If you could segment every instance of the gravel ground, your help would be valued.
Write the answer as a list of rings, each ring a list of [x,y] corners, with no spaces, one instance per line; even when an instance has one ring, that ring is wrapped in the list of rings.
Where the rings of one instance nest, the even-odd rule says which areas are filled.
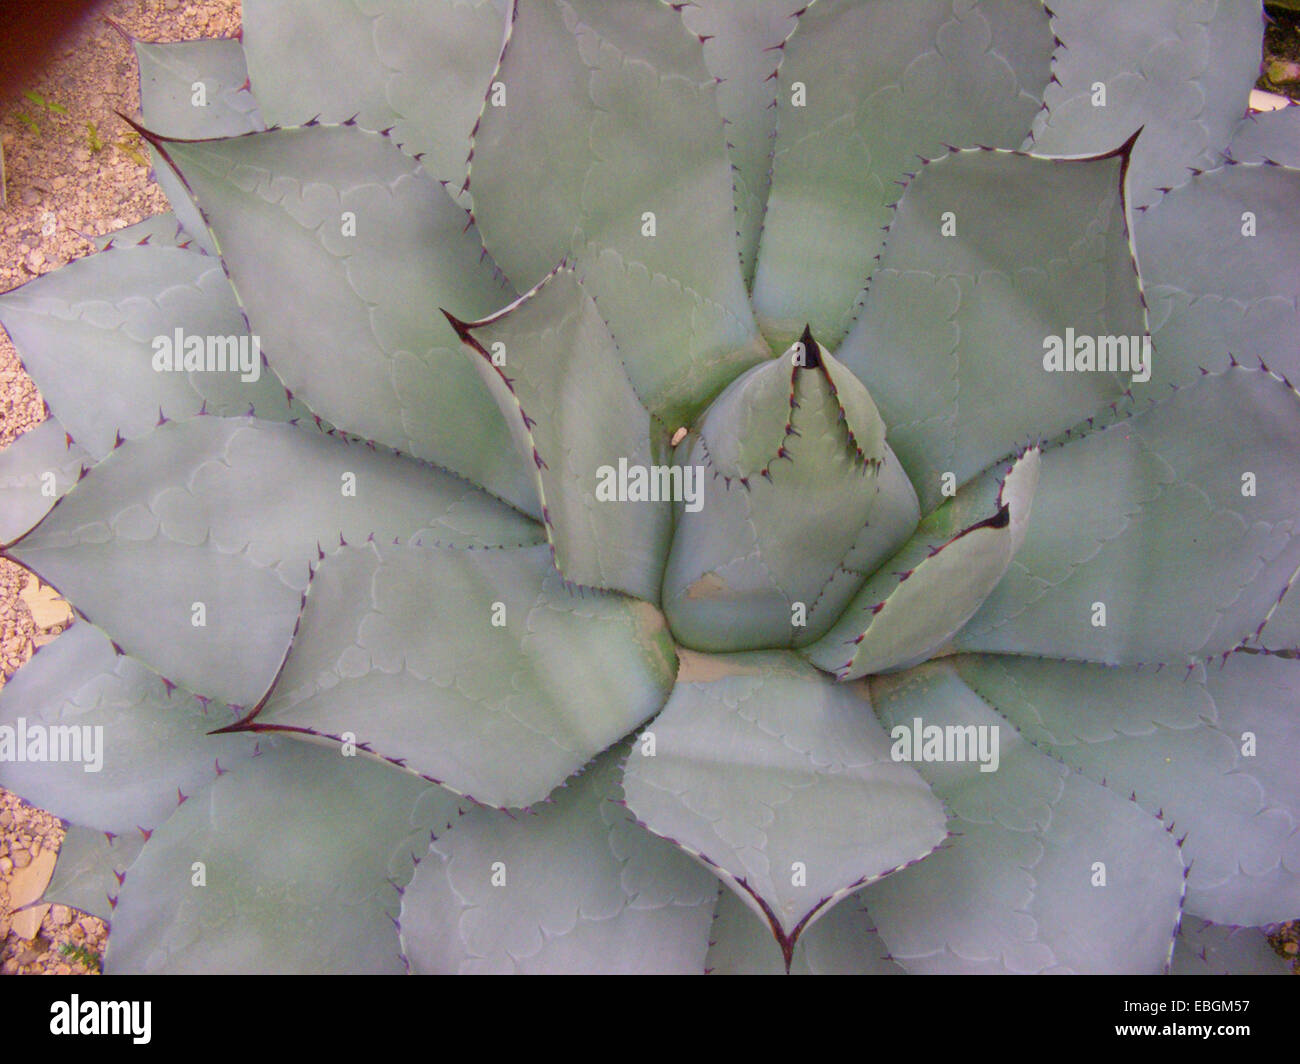
[[[138,113],[137,68],[130,45],[103,17],[110,18],[127,33],[142,40],[163,41],[234,35],[241,25],[240,0],[112,0],[55,50],[50,63],[24,87],[51,107],[25,96],[0,103],[0,132],[7,185],[7,203],[0,210],[0,292],[95,250],[88,237],[108,233],[167,209],[166,199],[150,178],[138,138],[114,112]],[[60,905],[13,912],[41,895],[64,833],[59,819],[0,790],[0,973],[97,973],[107,934],[103,921]],[[66,604],[19,566],[0,559],[0,684],[42,644],[54,638],[73,618]],[[43,420],[47,412],[39,392],[23,370],[6,335],[0,329],[0,448]]]
[[[60,45],[46,69],[34,75],[27,89],[53,108],[26,97],[0,103],[0,143],[3,147],[8,199],[0,211],[0,292],[94,251],[89,236],[106,234],[167,209],[166,199],[150,178],[138,137],[113,112],[138,112],[137,70],[129,44],[102,18],[106,15],[134,37],[155,42],[234,35],[241,25],[240,0],[108,0],[98,15]],[[63,838],[61,821],[0,789],[0,974],[96,973],[108,934],[103,921],[58,904],[13,912],[40,896]],[[73,619],[68,606],[19,566],[0,559],[0,685],[42,644],[51,640]],[[0,448],[43,420],[47,413],[39,392],[23,370],[6,335],[0,329]],[[1300,59],[1300,21],[1273,29],[1269,39],[1279,58]],[[1294,959],[1300,951],[1300,923],[1285,925],[1273,940],[1279,952]],[[1300,97],[1300,81],[1282,84],[1261,79],[1260,87]]]

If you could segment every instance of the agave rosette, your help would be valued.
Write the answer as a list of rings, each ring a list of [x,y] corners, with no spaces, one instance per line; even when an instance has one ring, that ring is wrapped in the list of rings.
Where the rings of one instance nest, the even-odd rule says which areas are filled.
[[[1260,926],[1300,914],[1300,796],[1289,760],[1299,729],[1300,426],[1293,374],[1300,274],[1290,220],[1300,194],[1292,116],[1242,117],[1259,60],[1260,4],[1003,0],[752,1],[572,0],[244,3],[245,39],[140,45],[143,128],[175,212],[116,236],[107,249],[0,297],[0,316],[53,413],[2,456],[6,553],[64,592],[83,619],[21,670],[0,693],[0,722],[16,736],[102,728],[103,767],[37,757],[0,762],[0,782],[70,822],[48,897],[111,919],[108,971],[1134,971],[1256,969],[1269,963]]]

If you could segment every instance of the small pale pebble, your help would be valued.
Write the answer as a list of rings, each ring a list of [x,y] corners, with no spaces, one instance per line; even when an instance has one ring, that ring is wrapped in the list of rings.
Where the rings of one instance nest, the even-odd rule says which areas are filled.
[[[14,862],[7,856],[0,857],[0,874],[7,876],[14,870]]]
[[[53,191],[61,191],[67,186],[67,178],[63,176],[58,176],[53,179],[52,184]]]
[[[45,254],[39,250],[33,250],[27,257],[26,261],[29,269],[34,272],[38,271],[45,263]]]
[[[25,849],[17,848],[12,851],[12,858],[14,866],[18,868],[23,868],[30,864],[32,858],[30,852]]]
[[[66,926],[71,923],[73,919],[71,911],[65,906],[55,904],[51,909],[51,919],[56,926]]]
[[[92,936],[98,934],[100,930],[99,921],[92,917],[86,916],[78,920],[78,925],[87,936]]]
[[[18,962],[16,958],[10,957],[4,961],[0,968],[0,972],[11,975],[17,974],[19,966]]]

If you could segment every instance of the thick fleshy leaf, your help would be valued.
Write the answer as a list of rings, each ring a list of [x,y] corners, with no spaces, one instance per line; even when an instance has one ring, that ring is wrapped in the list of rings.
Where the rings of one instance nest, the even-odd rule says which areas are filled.
[[[538,542],[541,528],[462,480],[407,458],[304,428],[245,419],[200,418],[163,425],[145,439],[127,443],[94,468],[34,530],[8,549],[18,561],[39,573],[130,653],[197,694],[248,706],[267,690],[288,646],[308,580],[309,563],[341,541],[421,537],[431,543],[461,546],[517,546]]]
[[[1201,377],[1128,420],[1044,453],[1040,486],[1025,541],[1006,577],[955,642],[961,649],[1018,653],[1120,664],[1167,663],[1225,652],[1254,636],[1300,566],[1300,417],[1300,395],[1265,371],[1235,368]]]
[[[546,546],[516,552],[371,546],[327,558],[313,578],[294,645],[272,694],[250,727],[299,729],[339,740],[348,732],[359,745],[480,802],[496,806],[525,806],[540,800],[592,758],[660,709],[673,683],[677,661],[661,614],[648,603],[565,584],[554,570]]]
[[[487,246],[505,273],[520,287],[537,283],[566,255],[576,265],[618,343],[633,385],[648,409],[672,429],[689,421],[730,379],[767,353],[756,331],[737,255],[732,189],[723,127],[715,106],[715,86],[696,40],[670,6],[657,0],[546,0],[514,4],[510,35],[474,138],[469,187]]]
[[[1300,208],[1300,171],[1262,164],[1232,165],[1195,176],[1136,219],[1136,234],[1145,290],[1150,307],[1155,380],[1178,384],[1197,378],[1202,368],[1219,372],[1235,359],[1247,365],[1266,364],[1293,378],[1300,372],[1300,359],[1294,339],[1300,329],[1300,251],[1295,244],[1295,217]]]
[[[972,617],[1000,581],[1024,539],[1039,477],[1040,453],[1033,448],[1014,461],[994,468],[924,519],[910,541],[864,583],[838,621],[823,638],[804,650],[812,663],[844,680],[910,667],[932,656]]]
[[[141,244],[149,244],[160,247],[187,247],[192,238],[182,227],[175,213],[169,211],[149,217],[139,222],[99,236],[89,237],[99,251],[114,248],[123,249]]]
[[[182,801],[253,750],[252,736],[212,736],[207,733],[233,721],[228,710],[210,707],[183,689],[175,688],[135,660],[118,654],[110,640],[91,625],[79,623],[42,650],[0,690],[0,785],[67,820],[103,831],[122,833],[161,824]]]
[[[142,246],[122,248],[83,258],[0,296],[0,318],[28,370],[65,430],[97,460],[109,453],[119,439],[134,439],[152,431],[162,415],[176,420],[200,412],[240,416],[253,410],[260,419],[283,420],[310,414],[302,405],[289,400],[282,384],[265,365],[218,260],[176,248]]]
[[[588,586],[619,590],[647,600],[657,600],[671,529],[672,513],[668,498],[659,494],[656,458],[663,450],[652,437],[650,417],[630,385],[616,346],[590,295],[571,270],[560,269],[503,311],[479,322],[465,323],[449,318],[465,345],[469,359],[499,407],[522,459],[532,474],[556,565],[567,580]],[[630,478],[639,474],[643,491],[635,495]],[[620,480],[625,470],[630,476],[625,486]]]
[[[146,840],[143,832],[135,830],[113,837],[101,831],[75,824],[69,824],[59,851],[53,874],[41,897],[43,902],[62,904],[105,919],[110,919],[112,907],[118,897],[126,870],[137,857]]]
[[[849,892],[928,854],[945,836],[943,809],[913,769],[891,760],[888,740],[871,713],[864,688],[839,686],[788,651],[720,656],[684,653],[677,686],[664,710],[634,746],[623,776],[628,806],[645,825],[709,865],[773,931],[787,964],[802,932]]]
[[[806,335],[800,350],[747,371],[724,391],[679,448],[679,465],[696,476],[701,498],[679,508],[661,598],[676,639],[696,650],[721,652],[801,645],[825,633],[866,575],[898,547],[915,527],[918,516],[915,494],[885,441],[885,427],[869,396],[857,379]],[[791,365],[797,353],[806,356],[804,365]]]
[[[184,181],[166,156],[150,144],[151,172],[168,201],[184,235],[184,239],[190,241],[193,247],[209,255],[218,255],[218,249],[216,241],[206,225],[200,210],[188,193]]]
[[[1254,927],[1234,927],[1217,925],[1195,916],[1185,915],[1176,941],[1171,975],[1290,975],[1290,965],[1275,953],[1262,929]]]
[[[731,161],[739,248],[746,283],[751,284],[770,183],[772,159],[777,128],[777,74],[782,44],[796,25],[795,5],[786,0],[757,0],[738,5],[731,0],[699,0],[681,7],[681,15],[688,28],[702,38],[707,68],[720,80],[715,99],[726,125],[726,139]]]
[[[1255,925],[1290,919],[1300,912],[1300,786],[1294,766],[1294,752],[1300,742],[1300,663],[1262,655],[1236,654],[1220,667],[1150,670],[1000,656],[958,657],[951,660],[961,678],[1016,726],[1024,737],[1046,752],[1169,819],[1185,839],[1184,854],[1190,863],[1187,908],[1217,922]]]
[[[904,975],[902,968],[888,958],[888,953],[861,904],[861,899],[854,895],[837,904],[800,937],[795,947],[789,974],[816,975]],[[733,892],[724,888],[720,893],[711,931],[706,967],[707,975],[776,975],[787,974],[780,946],[775,942],[766,923],[755,915]]]
[[[1249,92],[1259,75],[1263,15],[1258,0],[1146,0],[1142,3],[1100,3],[1095,0],[1053,0],[1051,27],[1060,41],[1052,66],[1052,81],[1044,95],[1045,108],[1035,119],[1031,143],[1036,152],[1063,155],[1090,154],[1111,150],[1141,127],[1143,131],[1133,162],[1129,186],[1135,205],[1144,206],[1158,199],[1161,190],[1183,184],[1192,169],[1216,165],[1236,125],[1246,112]]]
[[[886,454],[877,476],[878,496],[872,512],[850,551],[844,558],[811,605],[809,615],[811,623],[819,626],[840,617],[865,579],[880,568],[884,543],[895,547],[916,529],[917,508],[914,491],[897,457],[886,446]]]
[[[715,879],[674,847],[643,830],[621,805],[618,759],[627,749],[622,745],[592,764],[583,774],[556,792],[553,801],[518,815],[478,807],[461,818],[451,831],[434,841],[402,897],[401,945],[412,970],[418,973],[698,973],[703,970],[717,890]]]
[[[61,496],[76,484],[84,468],[90,464],[90,457],[84,449],[70,440],[63,426],[52,417],[25,432],[0,452],[0,543],[11,542],[35,526]]]
[[[1300,168],[1300,108],[1290,106],[1261,113],[1248,113],[1237,127],[1227,150],[1228,157],[1235,162],[1249,164],[1269,161],[1289,168]]]
[[[1292,654],[1300,648],[1300,593],[1294,590],[1300,579],[1300,559],[1294,551],[1286,551],[1268,567],[1265,579],[1281,587],[1276,601],[1266,612],[1262,624],[1244,640],[1244,644],[1272,652]]]
[[[280,130],[212,142],[159,141],[192,190],[217,239],[234,287],[278,374],[312,409],[343,429],[448,468],[531,513],[539,513],[526,467],[512,451],[504,419],[461,354],[454,332],[437,308],[442,305],[469,319],[485,315],[510,299],[514,292],[500,282],[462,210],[386,137],[348,126]]]
[[[141,114],[149,128],[164,136],[194,139],[233,136],[265,128],[255,99],[247,86],[248,73],[240,40],[215,38],[167,43],[132,41],[140,69]]]
[[[1287,578],[1286,589],[1280,593],[1280,600],[1266,618],[1262,630],[1250,640],[1261,648],[1272,652],[1297,650],[1300,646],[1300,593],[1293,590],[1297,581],[1300,581],[1300,567],[1288,575],[1281,572],[1286,563],[1274,567],[1275,574]]]
[[[900,199],[882,261],[866,295],[862,315],[837,355],[867,386],[890,430],[890,439],[917,491],[924,514],[938,504],[949,473],[960,485],[1030,440],[1047,440],[1104,411],[1141,375],[1132,363],[1147,330],[1120,192],[1124,154],[1093,160],[1057,161],[1010,153],[972,150],[948,155],[925,166]],[[1121,338],[1125,360],[1114,350],[1094,364],[1114,364],[1116,371],[1075,369],[1074,347],[1096,351],[1107,338]],[[1070,351],[1063,371],[1050,370],[1048,358],[1057,344]]]
[[[1281,573],[1286,563],[1274,567],[1274,575],[1283,576],[1287,579],[1286,589],[1280,593],[1280,600],[1266,618],[1261,631],[1250,640],[1258,646],[1271,652],[1292,651],[1300,648],[1300,592],[1293,592],[1296,582],[1300,580],[1300,567],[1288,574]]]
[[[248,88],[247,69],[240,41],[232,39],[212,39],[159,44],[133,41],[140,73],[141,112],[146,126],[164,136],[193,139],[234,136],[266,128],[256,102]],[[154,175],[185,230],[203,250],[215,255],[215,243],[177,173],[162,154],[150,147]]]
[[[506,0],[315,0],[307,4],[286,4],[278,0],[246,0],[243,12],[243,39],[254,92],[269,121],[279,125],[302,125],[314,119],[336,124],[353,118],[364,128],[376,131],[391,129],[395,139],[421,162],[428,173],[454,190],[464,183],[471,131],[480,113],[500,51],[506,23]]]
[[[1097,784],[1034,749],[944,663],[932,663],[896,677],[872,679],[872,699],[899,752],[912,759],[951,812],[950,828],[958,836],[948,847],[864,890],[861,896],[893,958],[911,973],[1158,973],[1167,968],[1182,904],[1185,866],[1169,827],[1127,798]]]
[[[401,888],[409,879],[417,852],[460,813],[457,797],[414,776],[364,758],[342,758],[337,751],[306,743],[266,744],[261,753],[223,775],[155,831],[128,872],[114,912],[105,965],[106,974],[400,973],[404,970],[396,925]]]
[[[1025,138],[1048,79],[1052,40],[1045,11],[1039,4],[991,0],[898,0],[894,2],[823,0],[806,6],[782,53],[776,102],[778,132],[771,187],[758,255],[753,301],[763,330],[777,350],[791,343],[808,320],[817,336],[833,348],[846,335],[857,311],[860,293],[873,269],[901,182],[922,160],[941,154],[947,145],[1018,148]]]

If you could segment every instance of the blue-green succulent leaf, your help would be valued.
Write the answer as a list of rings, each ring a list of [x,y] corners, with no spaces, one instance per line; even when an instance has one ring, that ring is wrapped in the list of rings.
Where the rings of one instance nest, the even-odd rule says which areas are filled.
[[[305,743],[266,744],[261,752],[220,777],[155,830],[128,872],[114,912],[104,969],[107,974],[400,973],[404,970],[396,923],[402,887],[409,881],[416,853],[460,813],[457,797],[416,777],[363,758],[344,758],[336,751]]]
[[[1228,157],[1234,162],[1247,164],[1269,162],[1292,168],[1300,168],[1300,108],[1289,106],[1272,111],[1248,113],[1235,130],[1227,151]]]
[[[30,428],[0,452],[0,543],[10,542],[27,532],[41,520],[58,499],[75,485],[84,469],[91,463],[85,450],[70,440],[63,426],[51,417],[34,428]]]
[[[114,836],[102,831],[76,824],[68,824],[53,873],[42,895],[42,902],[62,904],[107,920],[118,897],[125,871],[136,858],[145,842],[145,833],[134,829],[124,834]]]
[[[618,763],[627,746],[621,743],[556,792],[552,801],[515,815],[480,807],[468,813],[423,856],[402,898],[401,929],[403,952],[416,973],[630,973],[695,974],[703,970],[717,890],[715,879],[674,847],[641,829],[621,803]]]
[[[960,649],[1016,653],[1117,664],[1169,663],[1228,651],[1255,636],[1300,568],[1300,483],[1300,395],[1268,372],[1239,367],[1201,377],[1126,421],[1047,451],[1026,538],[1006,577],[955,641]]]
[[[208,732],[234,721],[228,709],[208,705],[128,657],[119,654],[109,639],[92,626],[81,622],[44,648],[0,690],[0,738],[14,746],[0,760],[0,785],[64,819],[102,831],[124,833],[161,824],[176,807],[222,771],[253,751],[252,737],[241,735],[213,737]]]
[[[1294,552],[1286,552],[1272,563],[1267,572],[1267,578],[1281,585],[1283,589],[1279,593],[1277,601],[1268,610],[1261,626],[1248,638],[1247,642],[1260,649],[1276,652],[1292,653],[1300,649],[1300,593],[1292,590],[1300,579],[1300,560]]]
[[[183,180],[170,161],[152,144],[148,148],[151,161],[151,170],[157,183],[164,193],[183,234],[192,246],[208,255],[216,255],[218,251],[217,244],[205,223],[202,213],[191,197]]]
[[[1170,819],[1184,842],[1189,865],[1187,908],[1219,923],[1258,925],[1292,918],[1300,909],[1300,788],[1292,757],[1300,736],[1300,663],[1263,655],[1235,654],[1220,666],[1156,670],[1000,656],[957,656],[951,662],[963,680],[1008,719],[1040,749]]]
[[[308,581],[309,564],[342,541],[421,536],[428,542],[456,546],[521,546],[540,541],[541,528],[468,483],[410,459],[305,428],[256,420],[207,418],[165,424],[144,439],[125,444],[97,466],[57,505],[37,528],[7,549],[17,560],[43,576],[131,654],[193,692],[239,705],[251,705],[267,690],[286,651]]]
[[[195,139],[234,136],[266,128],[254,99],[247,87],[248,77],[243,51],[238,39],[211,39],[160,44],[133,41],[139,67],[141,111],[145,125],[164,136]],[[150,146],[154,174],[186,233],[205,251],[214,255],[216,247],[197,207],[192,202],[181,179],[164,155]]]
[[[838,621],[824,637],[803,651],[814,664],[844,680],[911,667],[933,655],[970,619],[1000,581],[1024,539],[1039,477],[1040,452],[1033,448],[1015,460],[995,467],[925,518],[901,550],[866,580]]]
[[[516,551],[485,551],[372,545],[326,558],[312,580],[294,644],[276,686],[250,727],[299,729],[363,747],[484,804],[520,807],[541,800],[562,781],[662,707],[673,684],[677,662],[662,616],[654,606],[624,596],[566,585],[552,567],[546,546]]]
[[[866,294],[863,314],[837,354],[865,383],[889,427],[890,440],[911,477],[925,514],[941,501],[944,482],[954,476],[959,486],[1028,441],[1049,439],[1106,410],[1142,375],[1131,359],[1143,351],[1147,329],[1120,190],[1124,155],[1093,160],[1057,161],[1004,152],[968,150],[926,164],[899,201],[884,256]],[[1106,346],[1106,365],[1113,354],[1116,371],[1075,368],[1074,349],[1087,343],[1094,352],[1116,337],[1127,358]],[[1048,357],[1062,347],[1061,371]]]
[[[777,134],[777,73],[783,43],[796,25],[795,5],[786,0],[760,0],[737,5],[731,0],[697,0],[680,8],[687,28],[701,37],[707,67],[719,81],[715,99],[726,125],[726,140],[731,162],[739,247],[746,284],[752,283],[758,244],[769,191],[774,141]]]
[[[277,377],[265,364],[218,260],[176,248],[142,246],[122,248],[80,259],[0,296],[0,319],[45,399],[67,432],[97,461],[109,453],[120,439],[134,439],[153,431],[161,418],[182,419],[202,411],[222,415],[243,415],[252,410],[260,419],[281,420],[310,415],[303,405],[291,401]]]
[[[874,678],[870,685],[874,704],[900,755],[913,760],[951,813],[952,845],[864,890],[861,896],[893,958],[911,973],[1160,973],[1167,968],[1182,904],[1186,867],[1169,827],[1127,798],[1094,782],[1036,750],[958,678],[948,663],[934,662],[897,676]]]
[[[335,123],[351,120],[371,131],[391,129],[394,139],[421,162],[426,171],[455,194],[466,178],[471,131],[481,111],[502,43],[506,21],[506,0],[315,0],[307,4],[286,4],[277,0],[246,0],[243,11],[243,39],[253,90],[270,123],[297,126],[313,120]]]
[[[1293,651],[1300,648],[1300,594],[1291,591],[1300,576],[1300,564],[1288,574],[1282,572],[1289,560],[1273,567],[1275,575],[1284,577],[1287,581],[1286,590],[1280,593],[1280,599],[1265,621],[1261,630],[1252,640],[1259,648],[1271,651]]]
[[[694,477],[698,496],[679,506],[662,595],[664,608],[677,639],[698,650],[719,652],[801,645],[824,634],[865,576],[896,549],[915,526],[918,515],[915,494],[885,441],[885,426],[865,390],[852,374],[810,338],[794,354],[755,366],[727,387],[679,449],[684,476]],[[791,365],[798,353],[811,360],[802,365]]]
[[[821,0],[806,7],[783,50],[778,79],[776,152],[754,286],[754,303],[763,331],[778,351],[794,341],[807,320],[823,342],[836,347],[854,321],[862,288],[873,270],[900,186],[922,160],[942,154],[946,146],[1019,148],[1025,138],[1048,79],[1052,42],[1046,12],[1038,3],[995,2]]]
[[[140,69],[141,112],[146,126],[164,136],[189,139],[229,137],[265,128],[258,106],[247,85],[248,75],[242,46],[237,39],[208,39],[167,43],[132,41]]]
[[[671,530],[672,512],[668,497],[659,493],[657,456],[665,449],[652,438],[651,420],[629,382],[617,348],[590,295],[570,269],[559,269],[513,304],[484,320],[465,324],[450,317],[472,365],[499,406],[520,455],[533,476],[556,565],[568,582],[620,591],[648,600],[657,600]],[[640,475],[643,490],[636,496],[630,478]]]
[[[1052,0],[1052,29],[1060,40],[1052,65],[1052,81],[1044,95],[1045,108],[1036,118],[1030,143],[1036,152],[1061,155],[1091,154],[1109,151],[1142,127],[1130,177],[1130,192],[1136,206],[1149,205],[1166,189],[1184,184],[1192,169],[1214,166],[1246,109],[1249,93],[1259,74],[1263,15],[1258,0],[1149,0],[1140,4],[1082,0]]]
[[[913,769],[891,760],[887,738],[872,715],[864,688],[839,686],[789,651],[714,656],[682,651],[679,679],[664,711],[634,744],[623,778],[628,806],[644,825],[708,864],[771,929],[789,966],[794,946],[805,929],[853,890],[931,852],[945,837],[943,809]]]
[[[1196,916],[1184,915],[1177,938],[1171,971],[1175,975],[1290,975],[1290,967],[1272,948],[1261,928],[1221,926]]]
[[[169,211],[146,218],[139,222],[108,233],[90,238],[98,250],[103,251],[112,248],[123,249],[142,244],[148,244],[158,247],[188,247],[193,237],[184,230],[175,213]]]
[[[688,422],[730,379],[766,354],[753,320],[737,253],[732,190],[722,122],[715,108],[715,85],[696,40],[670,6],[657,0],[547,0],[514,4],[511,32],[474,138],[470,183],[476,218],[497,263],[519,287],[535,284],[565,256],[576,266],[619,345],[632,383],[649,410],[672,428]]]
[[[503,417],[460,352],[454,331],[437,308],[446,306],[467,319],[483,316],[511,299],[514,292],[500,282],[461,209],[386,137],[348,126],[319,126],[203,142],[158,141],[186,179],[216,236],[233,285],[273,366],[287,385],[317,412],[341,428],[450,469],[532,514],[539,513],[526,466],[513,451]]]
[[[0,689],[0,784],[67,817],[67,836],[45,898],[112,918],[108,972],[1207,972],[1280,970],[1264,932],[1300,911],[1300,424],[1297,114],[1245,115],[1260,48],[1261,0],[589,0],[244,0],[248,39],[137,45],[143,136],[174,210],[102,239],[103,254],[0,295],[0,318],[46,398],[48,420],[0,453],[0,556],[29,566],[70,600],[82,619]]]
[[[1155,381],[1181,384],[1196,378],[1202,369],[1220,371],[1236,360],[1248,365],[1266,364],[1288,376],[1300,374],[1300,360],[1294,339],[1300,331],[1300,253],[1295,244],[1295,218],[1300,206],[1300,171],[1260,163],[1228,166],[1198,175],[1136,218],[1137,245],[1151,317]]]
[[[856,894],[836,905],[801,936],[795,947],[788,974],[903,975],[903,969],[888,958],[888,951],[873,927]],[[731,891],[724,888],[720,892],[711,932],[705,973],[716,975],[784,975],[786,971],[781,949],[775,941],[765,921],[761,920]]]

